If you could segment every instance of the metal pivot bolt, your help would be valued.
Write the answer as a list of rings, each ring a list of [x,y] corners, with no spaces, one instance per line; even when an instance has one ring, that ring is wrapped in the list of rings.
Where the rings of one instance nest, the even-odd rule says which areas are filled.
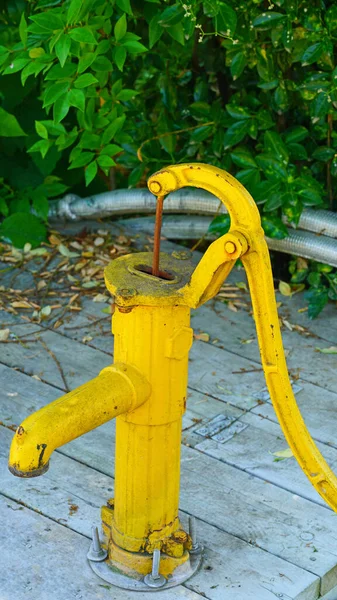
[[[192,542],[192,548],[189,550],[190,554],[199,554],[202,550],[202,546],[197,542],[196,525],[196,521],[195,517],[191,516],[189,518],[189,534],[191,538]]]
[[[91,561],[98,562],[104,561],[107,557],[107,551],[102,548],[100,543],[98,531],[98,527],[92,526],[92,540],[90,548],[87,554],[87,558]]]
[[[167,580],[163,575],[159,574],[160,560],[160,554],[161,554],[159,549],[155,549],[153,553],[152,572],[146,575],[144,579],[145,584],[149,587],[153,588],[157,588],[161,587],[165,585]]]

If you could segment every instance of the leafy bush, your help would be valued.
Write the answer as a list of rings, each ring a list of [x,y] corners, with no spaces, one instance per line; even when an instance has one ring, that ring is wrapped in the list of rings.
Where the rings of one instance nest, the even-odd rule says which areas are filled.
[[[0,203],[0,209],[5,217],[0,230],[3,236],[12,239],[8,231],[25,223],[25,233],[14,243],[37,242],[41,239],[41,220],[46,218],[49,197],[57,196],[70,186],[82,193],[83,175],[90,192],[100,191],[105,186],[143,185],[148,175],[165,164],[196,160],[210,163],[232,172],[250,191],[260,208],[266,233],[272,237],[283,238],[287,233],[281,217],[297,226],[303,206],[334,208],[333,188],[337,175],[336,135],[333,126],[337,113],[337,69],[334,56],[337,31],[337,6],[334,2],[283,0],[238,0],[188,0],[189,4],[148,0],[66,0],[8,0],[0,32],[1,91],[4,106],[0,111],[0,133],[2,137],[2,176],[5,182]],[[27,223],[25,215],[33,208],[36,216]]]

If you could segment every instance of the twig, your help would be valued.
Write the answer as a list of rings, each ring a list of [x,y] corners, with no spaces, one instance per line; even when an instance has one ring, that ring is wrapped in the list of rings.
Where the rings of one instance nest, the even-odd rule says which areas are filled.
[[[92,323],[80,325],[68,327],[64,327],[65,330],[71,330],[84,328],[93,326],[98,323],[109,318],[110,320],[110,316],[108,315],[107,317],[103,317],[92,322]]]
[[[66,391],[69,392],[70,390],[66,381],[65,376],[60,363],[56,356],[55,355],[52,350],[50,350],[44,341],[45,340],[39,339],[40,342],[44,348],[52,358],[54,361],[57,367],[63,382]]]
[[[198,128],[203,127],[214,125],[216,123],[213,121],[195,125],[194,126],[178,130],[169,132],[166,132],[150,138],[144,141],[138,149],[137,152],[137,156],[140,162],[143,162],[142,149],[144,145],[154,140],[161,139],[162,137],[166,137],[171,135],[175,135],[181,133],[188,132],[186,131],[191,131]]]
[[[333,192],[331,174],[331,165],[332,159],[328,161],[327,166],[327,186],[329,201],[330,208],[333,210]],[[333,127],[333,116],[330,112],[327,117],[328,123],[328,127],[327,144],[330,149],[331,146],[331,139]]]

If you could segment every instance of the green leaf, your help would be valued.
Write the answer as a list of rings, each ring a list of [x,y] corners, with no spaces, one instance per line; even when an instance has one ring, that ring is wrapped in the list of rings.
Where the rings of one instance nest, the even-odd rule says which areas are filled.
[[[38,121],[35,121],[35,128],[38,135],[44,139],[48,139],[48,132],[46,126],[42,123]]]
[[[196,142],[201,142],[207,139],[213,132],[214,131],[213,126],[200,126],[193,131],[191,135],[191,139]]]
[[[27,43],[27,20],[26,22],[24,11],[21,16],[19,27],[19,32],[20,38],[24,47],[26,47]]]
[[[47,197],[39,190],[35,190],[33,194],[33,208],[37,216],[45,220],[47,219],[49,210],[49,205]]]
[[[287,172],[283,164],[276,159],[267,154],[261,154],[256,156],[256,160],[257,164],[261,167],[267,178],[273,180],[287,180]]]
[[[4,241],[13,243],[14,247],[23,248],[26,243],[30,243],[33,248],[39,246],[42,242],[46,240],[46,228],[36,216],[32,214],[23,212],[17,212],[4,219],[0,226],[0,236]]]
[[[116,0],[116,3],[119,8],[126,13],[131,16],[133,15],[132,8],[131,10],[130,0]]]
[[[265,203],[263,208],[265,212],[269,212],[275,210],[281,206],[282,206],[282,195],[278,192],[270,195],[266,203]]]
[[[168,34],[176,41],[182,45],[186,44],[185,43],[184,31],[182,23],[177,23],[177,24],[168,28],[167,29]]]
[[[261,27],[261,26],[265,29],[273,27],[277,24],[283,19],[287,16],[281,13],[270,11],[268,11],[261,14],[257,17],[254,19],[252,23],[254,27]]]
[[[93,53],[87,53],[82,56],[79,60],[78,66],[78,70],[77,68],[79,74],[83,73],[94,61],[96,58],[96,54],[92,52]]]
[[[123,115],[122,116],[117,118],[111,123],[110,124],[104,132],[102,138],[102,144],[104,145],[110,142],[110,141],[115,135],[122,127],[124,123],[126,117],[127,116]]]
[[[80,27],[82,28],[77,28],[70,30],[69,31],[69,36],[74,40],[78,42],[80,42],[92,44],[97,44],[96,38],[94,36],[91,29],[87,27]]]
[[[49,140],[44,139],[37,142],[30,147],[27,151],[27,152],[31,153],[36,152],[40,152],[43,159],[44,159],[50,147],[50,143]]]
[[[123,89],[117,94],[116,99],[122,101],[127,101],[133,98],[140,93],[135,90],[129,89]]]
[[[59,29],[63,29],[64,25],[63,19],[60,14],[56,13],[50,10],[30,17],[28,18],[40,27],[48,31],[54,31]]]
[[[88,186],[95,177],[98,169],[96,160],[95,160],[86,167],[85,172],[85,178],[86,186]]]
[[[181,5],[177,4],[172,6],[168,6],[160,15],[159,23],[164,27],[170,27],[178,23],[182,20],[184,16],[184,12]]]
[[[217,2],[218,12],[214,19],[216,30],[221,33],[228,35],[228,31],[231,36],[235,31],[237,23],[237,17],[236,13],[231,6],[221,1],[222,2]]]
[[[267,237],[278,239],[283,239],[288,236],[288,232],[287,228],[282,221],[282,220],[277,217],[266,216],[262,216],[261,220],[262,226],[264,230]]]
[[[286,131],[284,135],[285,140],[287,144],[295,142],[296,143],[302,141],[309,135],[308,129],[302,126],[294,126]]]
[[[57,99],[58,100],[54,103],[53,112],[54,122],[59,123],[65,118],[69,111],[70,105],[68,97],[68,94],[64,95]]]
[[[66,61],[69,54],[71,44],[71,40],[69,36],[65,34],[62,34],[58,41],[56,42],[55,47],[55,51],[56,55],[59,60],[61,67],[63,67]]]
[[[209,226],[208,231],[210,233],[216,234],[220,236],[225,234],[229,231],[230,227],[230,218],[229,214],[220,214],[222,215],[217,215],[213,220]]]
[[[236,179],[242,183],[246,187],[250,193],[254,194],[256,186],[260,183],[260,174],[257,168],[248,168],[247,169],[241,170],[236,173]]]
[[[126,16],[124,13],[118,20],[115,25],[114,28],[114,32],[115,38],[117,42],[121,40],[123,38],[127,31],[127,23]]]
[[[60,64],[55,64],[47,73],[44,77],[45,81],[53,80],[56,81],[64,79],[69,79],[75,74],[76,70],[76,64],[68,62],[62,68]]]
[[[317,288],[312,288],[308,290],[304,293],[304,297],[308,302],[308,315],[310,319],[316,318],[324,308],[328,301],[328,291],[326,287],[321,286]]]
[[[90,73],[84,73],[77,78],[74,83],[75,88],[80,89],[85,88],[96,83],[98,83],[98,80]]]
[[[0,214],[1,214],[6,217],[8,214],[9,210],[6,202],[4,198],[0,196]]]
[[[317,94],[317,95],[311,103],[310,106],[310,113],[312,117],[313,117],[315,121],[322,117],[324,117],[327,115],[329,108],[328,96],[325,92],[321,92]]]
[[[44,98],[44,102],[43,106],[44,108],[52,104],[61,96],[67,91],[68,91],[69,83],[67,82],[58,82],[54,84],[53,84],[47,88],[43,96]]]
[[[284,164],[287,164],[289,159],[289,155],[286,147],[280,136],[277,132],[273,131],[266,131],[264,135],[264,143],[266,151],[272,155]]]
[[[12,63],[6,67],[4,71],[3,70],[3,74],[12,74],[17,72],[24,68],[30,61],[29,59],[14,59]]]
[[[145,46],[137,41],[131,41],[124,41],[123,43],[123,47],[127,49],[127,51],[131,54],[136,54],[141,53],[149,51],[148,50]]]
[[[81,152],[72,162],[69,168],[69,170],[86,166],[94,157],[96,153],[90,152]]]
[[[243,120],[248,119],[252,116],[251,115],[247,110],[245,107],[237,105],[238,104],[227,104],[226,107],[227,112],[228,112],[231,117],[237,120]]]
[[[326,146],[318,146],[312,154],[312,158],[323,162],[327,162],[333,158],[335,154],[335,150],[333,148]]]
[[[71,0],[71,1],[68,8],[67,15],[67,24],[71,24],[75,22],[77,22],[77,18],[79,15],[83,2],[82,0]]]
[[[69,105],[77,108],[81,111],[84,112],[85,108],[85,95],[83,91],[79,89],[73,89],[69,91],[68,97]]]
[[[101,168],[109,168],[116,165],[115,161],[109,156],[105,155],[100,155],[97,160],[98,163]]]
[[[0,137],[17,137],[26,136],[26,133],[22,129],[17,120],[15,116],[9,113],[0,107]]]
[[[226,132],[224,138],[224,148],[227,149],[239,143],[245,137],[248,132],[249,128],[249,120],[244,120],[233,124]]]
[[[308,158],[308,154],[306,149],[303,145],[296,143],[289,143],[288,145],[287,143],[287,148],[290,154],[291,159],[294,160],[300,160],[300,161],[309,159]]]
[[[253,167],[257,168],[257,165],[249,149],[245,147],[238,147],[232,151],[230,155],[234,163],[241,168],[248,168]]]
[[[29,57],[32,58],[39,58],[44,55],[45,55],[45,50],[41,47],[37,47],[29,50]]]
[[[120,71],[123,71],[123,67],[125,62],[127,53],[126,49],[122,46],[119,46],[114,49],[113,56],[114,61]]]
[[[308,47],[304,52],[301,58],[302,64],[304,66],[309,65],[317,61],[321,56],[325,50],[325,46],[322,42],[318,42]]]
[[[92,68],[94,71],[103,72],[113,71],[113,66],[111,62],[107,57],[103,56],[98,56],[92,64]]]
[[[238,79],[244,70],[245,67],[247,63],[247,60],[244,52],[241,51],[234,55],[230,67],[231,76],[232,75],[234,80]]]
[[[123,148],[115,144],[110,144],[106,146],[101,150],[100,154],[103,155],[113,156],[120,153],[121,152],[123,152]]]
[[[149,47],[152,48],[155,44],[161,37],[163,33],[164,29],[163,28],[159,23],[160,19],[160,15],[156,14],[151,20],[149,24]]]

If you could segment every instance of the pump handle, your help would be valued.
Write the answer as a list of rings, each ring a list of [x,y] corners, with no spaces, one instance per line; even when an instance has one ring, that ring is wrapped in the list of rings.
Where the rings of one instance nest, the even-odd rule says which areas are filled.
[[[253,199],[246,189],[232,176],[219,168],[199,163],[175,165],[163,169],[150,177],[148,183],[149,190],[157,196],[162,196],[186,186],[190,186],[205,189],[220,199],[227,208],[231,221],[230,233],[212,243],[199,264],[194,274],[199,270],[199,285],[201,276],[205,276],[206,268],[202,269],[203,262],[212,256],[212,247],[219,252],[221,240],[240,240],[241,248],[240,256],[246,271],[251,295],[260,353],[266,382],[275,411],[286,439],[300,466],[317,491],[332,509],[337,512],[337,479],[315,444],[306,426],[293,394],[286,363],[278,317],[271,266],[268,248],[265,240],[258,209]],[[232,260],[227,268],[217,266],[217,284],[212,293],[214,295],[223,282],[235,261]],[[231,257],[223,250],[223,263],[228,263]],[[209,293],[202,296],[198,305],[212,297]],[[204,288],[210,284],[206,281]],[[192,288],[193,275],[190,283]],[[243,238],[247,244],[242,243]],[[219,285],[219,273],[221,280]]]

